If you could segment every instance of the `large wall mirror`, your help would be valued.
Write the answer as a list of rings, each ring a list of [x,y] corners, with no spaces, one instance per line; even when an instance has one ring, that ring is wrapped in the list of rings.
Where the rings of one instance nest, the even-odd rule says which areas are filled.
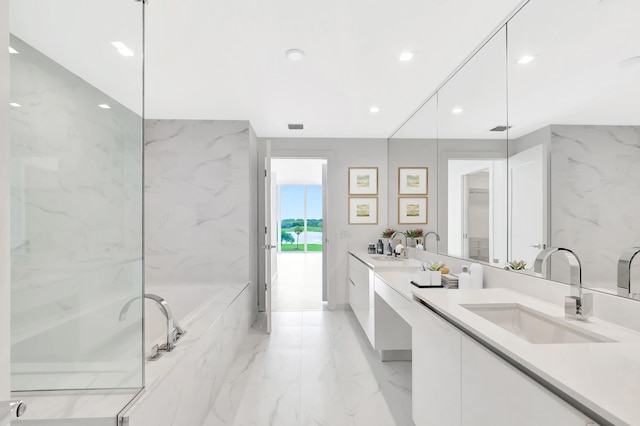
[[[600,1],[568,0],[560,2],[549,0],[532,0],[508,22],[508,52],[509,168],[512,184],[510,188],[510,260],[524,259],[531,267],[541,244],[572,249],[581,260],[583,286],[617,294],[618,261],[631,247],[640,246],[640,222],[637,214],[640,203],[640,45],[640,3],[633,0]],[[553,280],[567,282],[569,269],[561,255],[551,259],[551,270],[544,273]],[[640,293],[640,274],[631,272],[632,293]],[[626,296],[630,292],[625,289],[620,292]]]
[[[429,168],[430,183],[438,189],[429,195],[430,208],[437,208],[437,221],[432,222],[441,238],[437,248],[439,253],[503,267],[509,261],[524,260],[528,266],[521,272],[530,274],[535,260],[543,247],[564,247],[573,250],[581,260],[583,286],[593,289],[635,298],[640,292],[640,259],[629,263],[640,244],[640,224],[637,213],[640,202],[640,39],[640,2],[632,0],[601,1],[597,0],[531,0],[464,64],[390,140],[390,177],[408,145],[404,138],[421,140],[432,148],[434,135],[423,132],[426,127],[436,131],[438,164]],[[560,282],[568,282],[569,269],[562,256],[553,256],[542,276]],[[390,182],[390,189],[398,182]]]
[[[506,198],[507,180],[507,115],[506,70],[504,65],[506,58],[506,31],[504,27],[490,39],[438,92],[438,144],[439,232],[441,239],[440,254],[471,259],[497,265],[504,265],[507,255]]]

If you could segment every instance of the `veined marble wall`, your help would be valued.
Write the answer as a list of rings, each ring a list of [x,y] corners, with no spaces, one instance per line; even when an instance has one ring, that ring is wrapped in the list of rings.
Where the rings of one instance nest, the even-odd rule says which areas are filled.
[[[99,388],[142,385],[142,337],[141,318],[125,323],[118,320],[120,309],[126,301],[142,293],[142,118],[20,40],[12,36],[11,45],[21,53],[11,57],[11,100],[22,106],[10,108],[11,172],[12,385],[14,390]],[[115,369],[119,371],[116,375],[94,373]],[[109,104],[111,109],[98,108],[101,103]]]
[[[146,282],[182,285],[192,283],[247,283],[250,279],[249,263],[250,171],[250,134],[248,121],[147,120],[146,125],[145,148],[145,178]]]
[[[599,126],[551,125],[551,242],[553,246],[566,247],[575,251],[582,261],[583,281],[585,286],[595,288],[602,287],[615,291],[617,279],[617,262],[621,252],[627,248],[640,245],[640,221],[638,215],[640,207],[640,126]],[[557,268],[554,260],[554,277],[568,268]]]

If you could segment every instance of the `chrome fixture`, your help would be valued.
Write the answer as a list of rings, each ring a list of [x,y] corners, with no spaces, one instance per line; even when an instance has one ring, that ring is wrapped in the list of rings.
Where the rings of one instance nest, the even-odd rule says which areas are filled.
[[[543,267],[548,258],[554,253],[559,252],[564,253],[567,257],[570,268],[570,281],[571,295],[565,297],[565,316],[575,319],[582,320],[586,320],[592,315],[593,307],[593,295],[589,293],[582,294],[581,267],[581,263],[577,255],[572,250],[565,248],[549,247],[540,251],[535,260],[534,265],[534,273],[541,274],[544,278],[548,278],[546,271],[543,273]]]
[[[26,412],[27,406],[25,402],[21,400],[14,401],[0,401],[0,426],[7,426],[11,424],[13,419],[14,420],[20,417]]]
[[[436,240],[438,243],[441,239],[438,233],[437,233],[433,231],[429,231],[424,235],[423,240],[424,241],[423,248],[424,251],[427,251],[427,237],[431,234],[435,235]]]
[[[392,234],[391,238],[392,244],[395,237],[398,234],[402,234],[402,235],[404,238],[404,246],[405,250],[404,251],[403,258],[408,258],[407,247],[407,238],[406,234],[400,231],[396,231]],[[395,246],[392,246],[393,252],[395,252]]]
[[[157,305],[167,320],[167,342],[163,345],[159,346],[157,350],[169,352],[173,350],[177,342],[186,332],[181,328],[176,320],[174,320],[172,312],[168,303],[166,300],[159,296],[154,294],[145,294],[144,297],[153,300]],[[129,309],[132,303],[136,300],[140,299],[140,297],[135,297],[127,302],[123,307],[120,313],[119,320],[121,321],[125,320]],[[160,356],[152,356],[152,359],[156,359]]]
[[[633,297],[631,290],[631,283],[630,270],[632,262],[637,254],[640,253],[640,247],[631,247],[622,253],[618,261],[618,273],[617,280],[618,294],[627,297]]]

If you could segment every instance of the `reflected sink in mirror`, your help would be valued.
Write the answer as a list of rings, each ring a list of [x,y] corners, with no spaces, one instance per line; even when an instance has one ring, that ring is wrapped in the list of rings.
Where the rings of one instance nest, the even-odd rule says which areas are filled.
[[[513,303],[514,304],[465,304],[459,305],[476,314],[520,338],[532,344],[606,343],[615,341],[603,336],[583,330],[561,319],[555,318],[521,305]]]
[[[372,255],[374,256],[370,256],[373,260],[378,261],[384,261],[393,262],[404,263],[406,259],[393,257],[394,256],[378,255]]]

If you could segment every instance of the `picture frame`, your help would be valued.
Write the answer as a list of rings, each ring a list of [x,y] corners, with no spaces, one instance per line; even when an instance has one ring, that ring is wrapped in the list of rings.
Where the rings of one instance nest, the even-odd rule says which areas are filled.
[[[398,195],[428,195],[428,167],[398,167]]]
[[[349,167],[349,190],[348,192],[350,196],[357,195],[378,195],[378,167]]]
[[[428,197],[402,197],[398,199],[398,224],[428,224]]]
[[[349,197],[349,225],[378,225],[378,201],[377,197]]]

